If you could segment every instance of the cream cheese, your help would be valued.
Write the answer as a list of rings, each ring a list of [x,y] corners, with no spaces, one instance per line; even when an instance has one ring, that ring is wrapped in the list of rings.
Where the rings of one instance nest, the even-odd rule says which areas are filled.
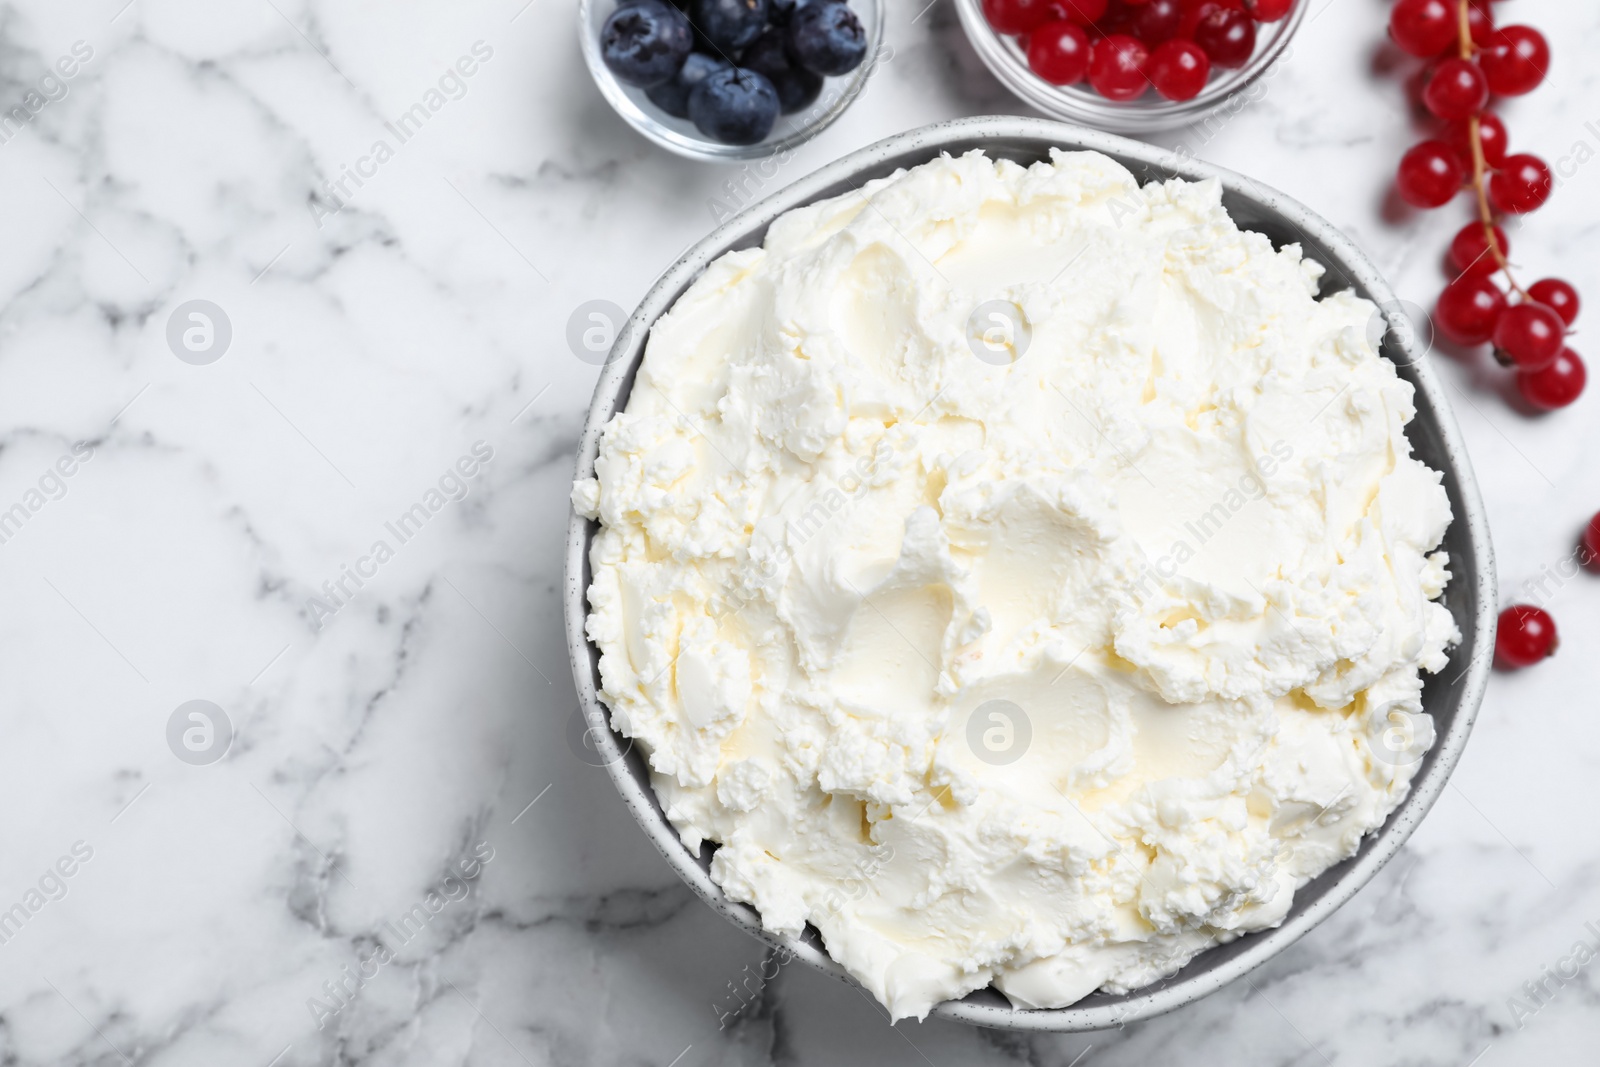
[[[762,246],[721,256],[654,327],[626,409],[605,429],[596,471],[572,492],[579,513],[597,519],[588,627],[614,723],[644,748],[662,806],[690,850],[716,843],[711,877],[781,934],[817,927],[829,952],[899,1018],[992,984],[1021,1007],[1063,1007],[1098,989],[1127,991],[1169,975],[1203,948],[1281,922],[1298,887],[1351,853],[1403,798],[1428,737],[1420,672],[1440,670],[1458,633],[1438,598],[1449,576],[1439,544],[1452,515],[1439,475],[1414,458],[1403,429],[1414,416],[1413,390],[1368,340],[1375,307],[1345,291],[1317,298],[1322,267],[1232,222],[1214,182],[1145,185],[1099,153],[1065,153],[1027,168],[974,153],[927,164],[778,218]]]

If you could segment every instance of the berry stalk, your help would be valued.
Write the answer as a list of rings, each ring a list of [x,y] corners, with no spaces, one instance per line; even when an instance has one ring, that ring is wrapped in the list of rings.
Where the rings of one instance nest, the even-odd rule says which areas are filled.
[[[1476,113],[1468,118],[1469,137],[1472,159],[1472,186],[1484,232],[1485,246],[1506,278],[1510,288],[1525,300],[1529,295],[1516,281],[1495,234],[1494,217],[1488,196],[1486,177],[1488,169],[1482,143],[1480,117]],[[1472,40],[1470,28],[1470,0],[1458,0],[1458,52],[1461,59],[1470,60],[1477,46]]]

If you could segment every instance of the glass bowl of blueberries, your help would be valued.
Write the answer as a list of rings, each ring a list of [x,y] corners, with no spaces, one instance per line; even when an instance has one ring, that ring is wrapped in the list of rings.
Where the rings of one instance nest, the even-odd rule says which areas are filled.
[[[809,140],[834,121],[863,89],[880,56],[885,0],[580,0],[580,32],[584,56],[596,83],[612,107],[640,133],[670,151],[696,160],[735,162],[774,156]]]

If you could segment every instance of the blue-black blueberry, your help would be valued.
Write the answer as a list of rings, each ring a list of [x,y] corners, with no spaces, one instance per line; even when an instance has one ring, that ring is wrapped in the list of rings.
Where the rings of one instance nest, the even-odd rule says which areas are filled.
[[[769,0],[691,0],[689,12],[694,26],[714,50],[720,51],[729,56],[751,44],[767,27],[769,16]]]
[[[605,22],[600,39],[602,60],[620,81],[646,89],[664,82],[676,73],[692,50],[693,35],[688,18],[679,10],[661,0],[634,0],[617,8]]]
[[[750,145],[759,143],[769,134],[779,113],[779,99],[773,84],[763,74],[737,67],[730,67],[707,75],[692,90],[689,97],[689,114],[696,127],[709,138],[731,145]]]
[[[823,75],[838,76],[855,69],[864,59],[867,48],[866,32],[860,20],[844,0],[810,0],[797,8],[791,17],[788,28],[790,51],[803,67]]]

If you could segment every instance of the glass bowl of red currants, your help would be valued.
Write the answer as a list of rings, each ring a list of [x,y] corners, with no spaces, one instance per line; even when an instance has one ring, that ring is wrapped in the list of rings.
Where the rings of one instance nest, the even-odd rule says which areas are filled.
[[[580,45],[594,81],[610,105],[638,132],[667,150],[694,160],[733,163],[779,156],[818,135],[855,100],[885,54],[882,45],[885,0],[579,0]]]
[[[1273,68],[1303,20],[1311,0],[955,0],[962,26],[977,52],[994,74],[1021,99],[1051,116],[1116,132],[1145,134],[1193,123],[1232,100]]]

